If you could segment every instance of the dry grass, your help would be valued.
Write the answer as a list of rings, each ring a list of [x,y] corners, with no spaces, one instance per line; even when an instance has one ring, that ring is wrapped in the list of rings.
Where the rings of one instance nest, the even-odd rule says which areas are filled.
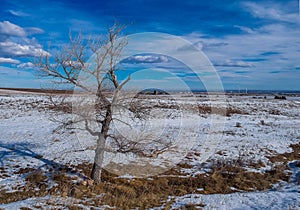
[[[272,162],[281,162],[286,163],[290,161],[296,160],[300,160],[300,143],[296,143],[298,144],[293,144],[289,146],[294,150],[292,152],[288,153],[278,154],[274,156],[269,156],[268,159]]]
[[[249,114],[249,113],[237,108],[231,107],[224,108],[218,107],[212,107],[208,105],[198,105],[198,110],[200,114],[216,114],[229,117],[233,115],[234,114]]]
[[[27,182],[34,183],[40,183],[46,181],[47,177],[45,176],[41,170],[38,170],[34,172],[29,174],[25,179]]]
[[[103,170],[102,183],[95,185],[88,185],[78,181],[74,181],[65,171],[59,172],[55,172],[50,179],[58,184],[47,190],[46,177],[40,170],[29,174],[26,178],[26,186],[20,188],[18,192],[8,193],[2,192],[0,195],[0,203],[7,203],[31,197],[38,197],[50,194],[55,196],[72,197],[82,200],[82,204],[98,206],[103,205],[115,206],[119,209],[126,209],[139,208],[144,209],[161,205],[167,200],[168,196],[180,196],[191,193],[213,194],[218,193],[231,193],[237,191],[250,191],[270,189],[272,185],[280,180],[288,181],[288,177],[284,172],[285,168],[277,167],[263,174],[245,171],[239,162],[214,162],[210,172],[205,174],[201,174],[194,177],[185,175],[179,170],[183,167],[191,167],[187,165],[182,165],[172,169],[161,176],[152,177],[151,179],[139,178],[130,180],[118,178],[114,175]],[[91,165],[87,164],[81,164],[76,166],[76,171],[80,172],[86,175],[90,174]],[[185,209],[195,209],[193,205],[187,205]],[[201,187],[203,191],[197,191]],[[34,188],[39,188],[38,192]],[[100,199],[98,195],[102,195]]]
[[[186,204],[184,205],[186,206],[181,207],[182,209],[187,210],[198,210],[199,208],[197,207],[203,207],[206,205],[202,204],[191,204],[193,203],[189,204],[190,203]]]
[[[276,183],[280,181],[289,181],[288,166],[288,161],[292,160],[299,159],[300,144],[291,145],[294,151],[290,153],[280,154],[273,157],[269,157],[272,162],[281,162],[281,164],[277,164],[270,170],[264,173],[250,172],[245,169],[247,167],[259,169],[266,166],[260,161],[256,163],[252,162],[245,162],[240,159],[233,161],[216,161],[212,162],[209,173],[199,174],[193,177],[183,173],[181,168],[192,168],[187,164],[182,164],[168,171],[162,175],[149,178],[141,178],[129,179],[119,178],[112,174],[104,170],[102,174],[102,182],[99,184],[88,184],[80,178],[74,178],[74,174],[81,174],[83,178],[88,176],[93,165],[85,163],[71,166],[58,170],[52,172],[51,176],[46,176],[42,170],[32,172],[31,169],[22,169],[22,171],[27,172],[26,181],[26,186],[17,188],[17,191],[9,193],[2,190],[0,193],[0,203],[8,203],[32,197],[39,197],[47,195],[66,197],[72,197],[81,200],[80,203],[85,205],[96,206],[107,205],[115,207],[118,209],[131,209],[135,208],[146,209],[151,207],[160,206],[165,203],[169,196],[180,196],[192,193],[210,194],[223,193],[221,194],[232,193],[238,191],[245,191],[268,190]],[[53,182],[58,183],[50,189],[47,189],[49,182]],[[184,209],[194,209],[200,206],[188,205]],[[80,209],[76,204],[69,206],[71,209]],[[171,202],[164,204],[170,206]],[[200,188],[204,190],[196,190]]]

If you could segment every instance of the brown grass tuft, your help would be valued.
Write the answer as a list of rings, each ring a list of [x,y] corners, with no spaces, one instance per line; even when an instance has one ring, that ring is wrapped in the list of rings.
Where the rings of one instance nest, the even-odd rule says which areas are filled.
[[[216,114],[224,116],[228,116],[228,117],[233,115],[234,114],[249,114],[249,113],[237,108],[231,107],[224,108],[218,107],[212,107],[208,105],[198,105],[198,110],[200,114]]]
[[[288,153],[278,154],[274,156],[268,156],[268,158],[271,162],[275,163],[276,162],[281,162],[286,163],[290,161],[296,160],[300,160],[300,141],[299,143],[290,145],[290,146],[293,150],[292,152]]]
[[[25,180],[28,182],[32,183],[33,184],[39,184],[45,181],[46,181],[47,177],[44,175],[42,171],[38,170],[36,171],[35,171],[26,176]]]

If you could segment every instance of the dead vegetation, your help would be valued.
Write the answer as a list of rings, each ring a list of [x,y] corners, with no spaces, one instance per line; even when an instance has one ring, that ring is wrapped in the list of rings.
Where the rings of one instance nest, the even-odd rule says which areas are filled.
[[[293,151],[281,154],[277,154],[274,156],[269,156],[268,158],[272,163],[279,162],[285,163],[285,164],[289,162],[290,161],[296,160],[300,160],[300,143],[296,143],[298,144],[294,144],[290,145]]]
[[[266,166],[260,162],[256,163],[245,163],[240,160],[224,161],[213,161],[208,172],[194,176],[182,172],[182,168],[192,168],[192,166],[185,164],[178,165],[162,175],[148,178],[138,178],[130,179],[120,178],[106,171],[103,171],[101,183],[97,184],[86,178],[91,172],[92,164],[83,163],[78,165],[74,165],[54,171],[50,175],[44,171],[40,170],[34,171],[23,169],[24,173],[28,171],[26,178],[26,185],[14,190],[18,191],[8,193],[3,190],[0,194],[0,203],[8,203],[32,197],[40,197],[48,195],[59,196],[64,198],[71,197],[78,199],[76,203],[71,207],[74,209],[78,208],[76,204],[95,206],[107,205],[115,207],[118,209],[126,209],[139,208],[144,209],[157,206],[161,206],[167,200],[169,196],[180,196],[192,193],[205,194],[213,194],[220,193],[225,194],[240,191],[240,192],[268,190],[276,183],[280,181],[289,181],[289,175],[285,172],[288,168],[287,163],[279,164],[264,173],[254,172],[247,171],[246,167],[255,168],[257,169]],[[289,154],[289,159],[297,158],[299,154],[299,145],[292,145],[295,154]],[[196,209],[194,205],[188,206],[185,209]],[[48,190],[50,181],[56,183]],[[50,200],[49,204],[56,204]]]
[[[243,114],[248,115],[249,113],[240,109],[236,108],[231,106],[222,108],[223,107],[213,107],[208,105],[202,104],[204,105],[198,105],[198,110],[200,114],[216,114],[229,117],[233,115],[234,114]]]

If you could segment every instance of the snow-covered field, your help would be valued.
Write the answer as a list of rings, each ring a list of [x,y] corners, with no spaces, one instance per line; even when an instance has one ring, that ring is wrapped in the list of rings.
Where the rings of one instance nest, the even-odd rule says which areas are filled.
[[[212,113],[192,111],[181,118],[180,135],[175,132],[179,137],[187,139],[193,137],[197,140],[191,142],[189,155],[183,158],[183,162],[192,166],[185,171],[191,176],[207,172],[202,162],[206,161],[207,165],[214,160],[232,160],[240,158],[246,161],[261,162],[265,165],[258,169],[251,169],[262,173],[266,170],[270,170],[273,166],[268,157],[283,153],[292,152],[290,145],[300,143],[300,96],[288,97],[288,100],[275,100],[272,94],[264,98],[250,96],[241,96],[233,95],[226,98],[226,103],[219,104],[218,100],[212,101],[205,97],[196,97],[199,107],[226,107],[233,112],[221,116],[217,113]],[[20,169],[31,168],[45,170],[46,166],[55,162],[63,165],[68,164],[92,163],[94,151],[93,150],[94,142],[89,139],[82,141],[83,137],[78,138],[76,131],[67,129],[57,129],[60,124],[57,119],[63,118],[63,114],[49,109],[49,98],[42,94],[33,94],[5,90],[0,92],[0,193],[13,192],[19,187],[25,184],[26,172],[22,173]],[[187,194],[183,196],[170,196],[174,201],[170,207],[174,209],[181,209],[187,205],[198,205],[205,209],[300,209],[300,171],[299,164],[294,164],[297,160],[292,160],[290,166],[291,178],[289,182],[279,182],[267,191],[243,192],[237,192],[229,194]],[[33,206],[44,206],[44,209],[58,208],[62,209],[67,208],[67,204],[75,200],[71,198],[55,198],[58,206],[51,206],[46,202],[54,198],[49,195],[42,197],[36,197],[5,204],[0,204],[0,209],[19,209],[23,207],[36,208]],[[194,103],[191,98],[181,95],[176,95],[176,101],[184,107]],[[169,118],[167,122],[150,124],[153,126],[171,126],[173,121],[176,128],[176,119]],[[208,150],[209,157],[205,158],[201,154]],[[80,207],[89,209],[89,205]],[[99,209],[109,208],[103,206]]]

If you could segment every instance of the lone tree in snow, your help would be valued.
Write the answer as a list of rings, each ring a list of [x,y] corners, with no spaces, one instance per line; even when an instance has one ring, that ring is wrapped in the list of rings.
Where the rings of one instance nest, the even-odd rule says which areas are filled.
[[[97,140],[95,150],[95,154],[91,177],[96,182],[100,182],[104,155],[108,138],[112,139],[116,148],[117,152],[132,152],[147,157],[161,153],[171,147],[170,141],[164,141],[156,140],[156,149],[148,153],[143,149],[145,142],[138,139],[128,140],[121,135],[115,132],[111,132],[111,125],[113,120],[123,121],[120,119],[115,119],[113,114],[116,107],[126,107],[119,96],[120,92],[126,83],[130,82],[130,75],[121,82],[116,78],[117,64],[119,63],[122,52],[127,43],[126,37],[119,38],[120,33],[124,27],[117,24],[114,24],[103,38],[99,36],[95,39],[85,39],[80,34],[75,38],[70,35],[70,43],[67,45],[54,56],[46,55],[41,55],[36,63],[44,76],[50,77],[65,84],[70,84],[79,88],[84,92],[90,95],[93,95],[94,101],[91,105],[86,104],[84,99],[75,107],[63,108],[64,111],[68,111],[78,116],[78,117],[63,124],[68,126],[80,123],[84,130],[85,130]],[[147,113],[147,108],[143,107],[140,102],[136,103],[131,100],[127,109],[135,118],[142,119]],[[143,140],[148,137],[142,136]],[[89,111],[94,109],[94,113]]]

